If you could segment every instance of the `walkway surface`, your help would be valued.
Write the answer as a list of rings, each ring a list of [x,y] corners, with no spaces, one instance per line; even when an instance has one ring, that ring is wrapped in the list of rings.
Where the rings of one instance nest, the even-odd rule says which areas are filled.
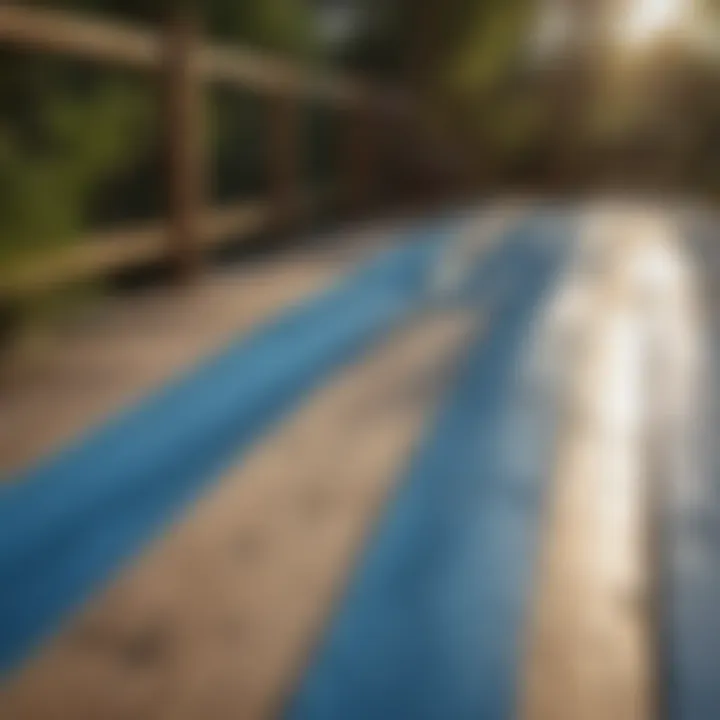
[[[715,468],[718,344],[714,283],[720,266],[712,216],[695,209],[599,203],[585,207],[505,205],[456,211],[434,219],[358,229],[206,278],[193,290],[156,290],[104,306],[60,331],[34,359],[4,369],[0,425],[0,594],[0,718],[18,719],[381,718],[680,719],[720,718],[720,511]]]

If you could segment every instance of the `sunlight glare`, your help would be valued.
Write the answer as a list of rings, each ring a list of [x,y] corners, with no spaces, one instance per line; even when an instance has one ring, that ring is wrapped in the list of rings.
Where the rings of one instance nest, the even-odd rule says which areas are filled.
[[[682,0],[630,0],[630,5],[623,20],[623,35],[630,44],[642,44],[682,24],[686,13],[686,3]]]

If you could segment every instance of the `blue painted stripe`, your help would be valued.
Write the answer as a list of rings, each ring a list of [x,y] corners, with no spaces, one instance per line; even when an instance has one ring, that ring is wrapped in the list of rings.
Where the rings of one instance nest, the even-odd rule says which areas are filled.
[[[547,244],[539,241],[515,248],[496,269],[496,292],[501,294],[489,332],[479,331],[457,381],[355,573],[343,603],[286,713],[291,720],[354,720],[402,718],[417,720],[498,720],[513,717],[524,612],[530,589],[547,457],[541,457],[529,448],[513,448],[526,456],[516,463],[507,449],[517,415],[521,353],[544,296],[556,275],[566,244]],[[554,221],[535,231],[563,235],[563,227]],[[551,416],[534,411],[535,424],[550,424]]]

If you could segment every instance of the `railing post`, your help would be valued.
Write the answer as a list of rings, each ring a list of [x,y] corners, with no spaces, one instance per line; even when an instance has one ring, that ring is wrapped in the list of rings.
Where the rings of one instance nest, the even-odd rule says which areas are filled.
[[[300,153],[300,132],[301,120],[299,99],[293,95],[277,93],[269,96],[268,151],[270,194],[275,220],[272,226],[279,231],[288,231],[296,226],[300,218],[301,204],[307,199],[302,197]]]
[[[196,48],[199,44],[200,22],[191,2],[181,2],[170,10],[167,17],[166,41],[165,104],[165,130],[167,146],[168,220],[167,238],[170,261],[181,278],[188,279],[199,272],[201,261],[199,241],[200,221],[203,209],[204,184],[203,149],[203,94],[199,75],[193,61]]]
[[[373,178],[372,174],[375,149],[374,145],[373,118],[365,106],[350,107],[347,111],[343,157],[343,166],[341,170],[344,176],[345,198],[344,204],[351,215],[360,215],[367,211],[372,201]]]

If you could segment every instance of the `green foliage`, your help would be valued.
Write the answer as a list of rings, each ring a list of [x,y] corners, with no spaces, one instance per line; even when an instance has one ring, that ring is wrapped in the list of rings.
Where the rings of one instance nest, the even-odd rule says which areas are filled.
[[[441,80],[454,92],[475,95],[487,93],[501,82],[517,59],[522,46],[522,40],[528,35],[528,22],[531,16],[532,3],[522,0],[503,0],[503,2],[480,2],[470,11],[463,31],[443,64]]]
[[[49,251],[72,240],[81,228],[96,185],[144,151],[151,124],[151,106],[146,95],[133,82],[115,78],[94,82],[69,68],[57,68],[50,60],[14,57],[11,62],[4,63],[0,78],[0,264],[3,274],[36,253]]]
[[[377,71],[394,76],[399,83],[412,84],[425,105],[424,113],[464,143],[466,160],[487,166],[503,156],[521,154],[537,133],[541,118],[536,96],[514,87],[536,5],[534,0],[366,0],[362,4],[367,10],[370,21],[345,55],[347,63],[362,70]]]
[[[313,15],[310,10],[310,4],[303,0],[263,0],[259,1],[237,0],[214,0],[203,6],[204,20],[211,34],[216,37],[228,40],[237,41],[295,57],[309,57],[316,53],[318,48]]]

